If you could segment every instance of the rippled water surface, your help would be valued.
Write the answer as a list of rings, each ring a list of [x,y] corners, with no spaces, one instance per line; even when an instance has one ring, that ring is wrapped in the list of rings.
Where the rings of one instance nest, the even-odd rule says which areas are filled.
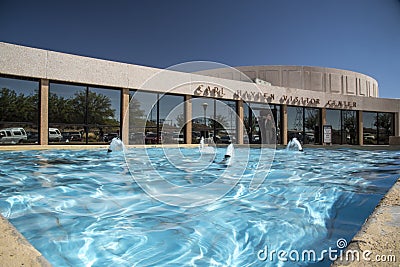
[[[122,153],[107,153],[103,150],[77,150],[0,152],[0,212],[55,266],[290,266],[297,265],[330,266],[328,257],[319,262],[284,262],[274,257],[265,259],[265,249],[290,251],[315,250],[318,256],[322,249],[336,248],[338,239],[343,238],[350,241],[381,198],[400,175],[400,151],[378,151],[306,149],[305,153],[277,150],[270,172],[257,190],[249,190],[249,181],[257,164],[259,149],[251,149],[250,160],[239,181],[232,181],[233,189],[220,199],[206,205],[191,208],[168,205],[147,195],[131,176],[148,181],[150,186],[157,187],[159,176],[152,174],[153,168],[171,183],[181,186],[194,187],[212,183],[229,183],[229,178],[217,180],[225,170],[240,165],[243,154],[238,147],[235,151],[236,164],[228,167],[213,162],[198,172],[196,164],[189,162],[182,168],[171,165],[161,149],[147,149],[152,165],[144,163],[145,150],[131,150],[127,152],[129,169]],[[188,157],[198,157],[197,149],[183,149],[179,152]],[[220,147],[215,160],[221,160],[225,150]],[[179,203],[179,196],[171,193],[170,198]]]

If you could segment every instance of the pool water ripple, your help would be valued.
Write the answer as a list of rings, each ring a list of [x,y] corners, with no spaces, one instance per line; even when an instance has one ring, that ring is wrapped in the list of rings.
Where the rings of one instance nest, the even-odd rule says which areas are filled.
[[[268,176],[257,190],[250,190],[249,185],[258,164],[260,149],[251,149],[250,159],[238,183],[234,172],[226,174],[223,167],[199,156],[196,149],[181,149],[183,159],[175,158],[173,164],[164,157],[162,149],[148,149],[147,154],[142,150],[127,150],[126,159],[129,163],[128,169],[123,154],[113,153],[107,154],[104,150],[3,152],[0,156],[1,167],[0,174],[0,212],[55,266],[273,266],[292,266],[294,262],[260,261],[257,257],[257,252],[267,246],[272,250],[313,249],[317,251],[336,247],[337,238],[345,238],[349,241],[359,229],[380,199],[400,175],[400,151],[379,151],[306,149],[304,153],[276,151],[272,169],[259,170],[260,174]],[[149,185],[156,187],[162,185],[159,175],[153,175],[154,169],[171,183],[189,188],[206,185],[218,180],[214,193],[219,193],[219,184],[233,184],[234,188],[218,200],[207,205],[190,208],[167,205],[148,196],[132,177],[146,179]],[[246,160],[247,155],[236,149],[237,165],[231,167],[240,169],[241,162]],[[329,266],[330,262],[326,259],[315,264],[311,262],[296,262],[295,265]],[[222,159],[224,150],[218,149],[216,159]],[[151,157],[151,165],[143,164],[145,157]],[[180,198],[173,192],[168,192],[171,198]],[[185,163],[185,168],[177,167],[176,163]],[[187,161],[191,156],[196,160],[191,163]]]

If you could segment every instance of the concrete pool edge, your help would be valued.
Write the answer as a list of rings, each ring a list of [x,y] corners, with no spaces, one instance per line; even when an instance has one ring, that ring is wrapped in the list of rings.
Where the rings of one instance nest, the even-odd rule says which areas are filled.
[[[368,218],[360,230],[351,241],[343,253],[343,257],[335,261],[332,265],[333,267],[348,266],[352,267],[371,266],[393,266],[400,263],[400,177],[381,200],[372,213]],[[352,255],[357,255],[358,250],[359,259]]]
[[[39,251],[35,249],[19,231],[5,218],[0,214],[0,266],[20,266],[43,267],[50,267],[51,265]]]

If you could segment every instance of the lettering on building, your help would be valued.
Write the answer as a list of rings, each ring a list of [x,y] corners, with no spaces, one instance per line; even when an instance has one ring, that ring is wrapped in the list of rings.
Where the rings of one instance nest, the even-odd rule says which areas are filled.
[[[356,102],[347,101],[329,100],[328,100],[325,106],[325,107],[332,108],[347,109],[351,109],[357,107],[357,106]]]
[[[236,99],[241,99],[245,101],[267,102],[270,102],[274,100],[275,99],[275,95],[273,94],[264,93],[260,92],[251,92],[239,90],[237,90],[234,94],[233,98]]]
[[[303,97],[293,96],[283,95],[280,99],[280,103],[284,103],[292,105],[312,106],[315,106],[320,105],[320,99],[316,98]]]
[[[194,91],[194,95],[198,96],[217,97],[222,97],[225,95],[223,87],[199,85]]]

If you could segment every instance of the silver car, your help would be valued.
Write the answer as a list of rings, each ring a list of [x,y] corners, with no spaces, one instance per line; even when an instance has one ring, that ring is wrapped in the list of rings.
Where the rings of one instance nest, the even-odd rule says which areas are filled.
[[[7,128],[0,130],[0,144],[20,144],[27,140],[27,136],[26,131],[22,128]]]

